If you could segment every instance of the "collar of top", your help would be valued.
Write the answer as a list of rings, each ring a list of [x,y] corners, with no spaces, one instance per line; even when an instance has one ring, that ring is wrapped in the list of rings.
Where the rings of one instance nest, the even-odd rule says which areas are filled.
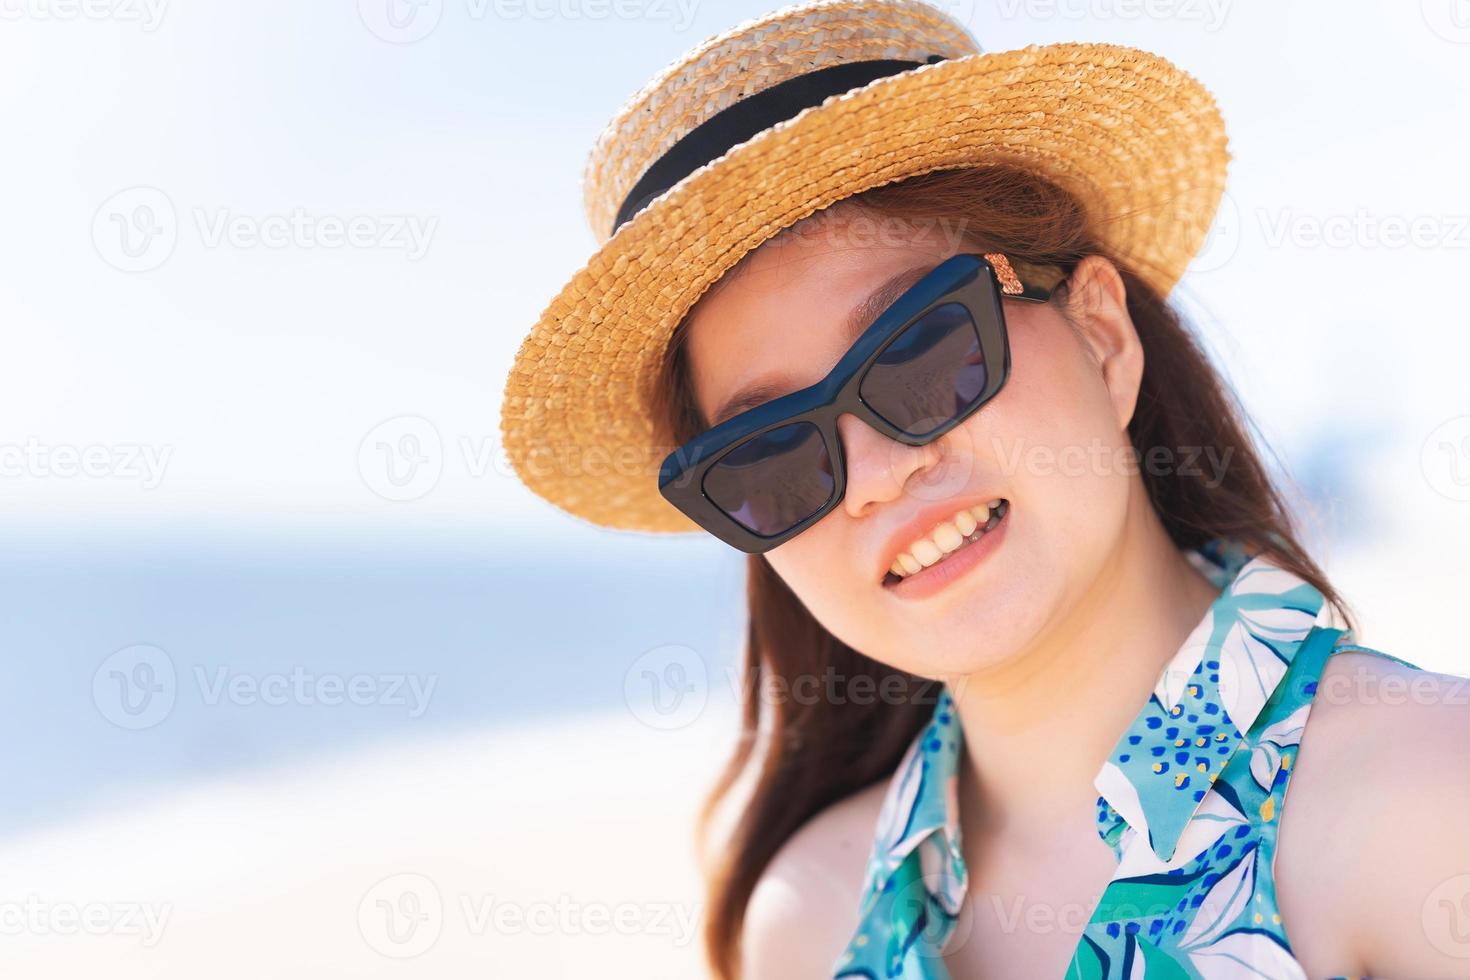
[[[1161,862],[1171,859],[1183,832],[1213,782],[1234,755],[1315,622],[1324,600],[1320,592],[1295,574],[1247,551],[1234,539],[1220,537],[1185,555],[1221,592],[1159,676],[1151,694],[1113,748],[1093,781],[1099,792],[1099,834],[1116,849],[1125,830],[1143,835]],[[933,718],[913,743],[888,788],[879,821],[879,835],[868,871],[869,887],[880,892],[910,852],[924,843],[933,849],[924,864],[945,866],[947,873],[938,874],[942,904],[957,906],[966,882],[954,795],[962,734],[949,690],[938,699]]]
[[[957,781],[961,735],[950,690],[941,687],[932,718],[911,745],[897,767],[882,804],[864,889],[870,903],[878,901],[910,854],[918,848],[925,890],[936,898],[947,913],[957,915],[968,883],[958,824]]]
[[[1111,751],[1094,780],[1099,793],[1099,834],[1116,848],[1126,827],[1145,837],[1160,861],[1170,861],[1184,830],[1214,782],[1232,758],[1312,628],[1325,599],[1310,583],[1259,555],[1248,554],[1235,540],[1218,538],[1186,556],[1222,591],[1161,673],[1147,701]]]

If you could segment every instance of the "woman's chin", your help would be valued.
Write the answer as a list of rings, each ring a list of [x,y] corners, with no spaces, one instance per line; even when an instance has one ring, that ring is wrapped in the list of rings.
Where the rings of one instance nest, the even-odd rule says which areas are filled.
[[[1002,590],[997,594],[976,595],[945,615],[906,624],[900,635],[889,635],[888,656],[877,658],[896,667],[921,676],[943,679],[989,672],[1013,662],[1033,645],[1046,618],[1042,611],[1046,604],[1037,596],[1022,589]],[[920,637],[918,642],[903,640],[906,636]]]
[[[1013,647],[1007,642],[977,646],[972,638],[956,639],[946,645],[940,639],[920,657],[915,658],[912,651],[906,651],[905,656],[887,662],[898,668],[919,676],[952,683],[961,678],[985,673],[1003,665],[1013,659]],[[948,651],[948,655],[936,655],[940,649]]]

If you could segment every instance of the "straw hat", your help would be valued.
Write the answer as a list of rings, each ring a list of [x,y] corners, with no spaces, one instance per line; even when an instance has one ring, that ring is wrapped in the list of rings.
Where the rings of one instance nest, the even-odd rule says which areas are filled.
[[[934,170],[999,163],[1022,164],[1073,192],[1098,219],[1103,241],[1161,293],[1167,295],[1203,242],[1223,191],[1228,154],[1224,124],[1209,92],[1191,76],[1155,54],[1115,45],[1062,43],[984,54],[964,25],[920,0],[821,0],[790,6],[710,38],[661,71],[627,102],[597,138],[584,172],[584,207],[600,247],[546,308],[519,348],[506,383],[501,420],[502,445],[517,474],[537,495],[598,526],[664,532],[696,528],[657,492],[657,467],[672,447],[656,429],[649,406],[671,333],[700,295],[751,250],[804,217],[863,190]]]

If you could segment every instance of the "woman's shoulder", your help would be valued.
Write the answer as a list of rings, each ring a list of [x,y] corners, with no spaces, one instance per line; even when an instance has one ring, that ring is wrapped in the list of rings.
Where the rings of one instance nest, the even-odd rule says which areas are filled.
[[[1352,819],[1392,836],[1403,836],[1405,819],[1428,819],[1452,793],[1470,793],[1470,765],[1465,764],[1465,751],[1470,745],[1470,677],[1433,671],[1383,651],[1349,642],[1340,642],[1322,669],[1303,736],[1290,791],[1292,805],[1310,810],[1313,804],[1332,808],[1339,820]]]
[[[1411,775],[1415,770],[1401,766],[1406,751],[1426,761],[1461,757],[1464,743],[1442,742],[1437,739],[1470,723],[1470,677],[1433,671],[1387,652],[1340,639],[1320,673],[1309,718],[1313,752],[1345,761],[1348,756],[1364,764],[1398,763],[1397,769]]]
[[[1312,935],[1358,935],[1363,970],[1376,975],[1425,975],[1466,964],[1470,943],[1459,939],[1456,959],[1447,958],[1446,941],[1435,943],[1434,894],[1455,887],[1453,869],[1470,872],[1470,840],[1462,816],[1470,810],[1470,767],[1463,756],[1470,745],[1470,678],[1427,670],[1400,656],[1341,640],[1322,669],[1282,810],[1277,864],[1284,918],[1301,924],[1309,917],[1327,926],[1293,934],[1294,944],[1310,947]],[[1461,894],[1448,896],[1446,908],[1470,908],[1470,876],[1460,874]],[[1441,927],[1447,937],[1470,923],[1445,923]]]
[[[855,930],[862,885],[888,781],[881,780],[824,808],[808,821],[778,850],[756,885],[746,910],[742,941],[743,975],[749,977],[788,976],[827,977]]]

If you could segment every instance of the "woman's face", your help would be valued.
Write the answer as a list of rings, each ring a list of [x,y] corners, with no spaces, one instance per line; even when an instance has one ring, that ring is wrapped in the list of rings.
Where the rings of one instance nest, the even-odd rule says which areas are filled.
[[[848,468],[843,502],[817,523],[765,556],[823,626],[848,645],[885,664],[930,677],[972,673],[1011,660],[1048,632],[1095,582],[1128,527],[1130,483],[1127,430],[1142,360],[1114,267],[1096,256],[1080,265],[1065,300],[1075,331],[1057,305],[1004,301],[1013,368],[999,395],[945,436],[926,446],[910,447],[889,439],[849,414],[837,421]],[[852,210],[841,205],[818,217],[823,233],[769,243],[748,256],[738,273],[703,298],[690,317],[687,349],[697,403],[707,418],[739,390],[766,381],[782,394],[814,383],[825,375],[872,318],[848,325],[849,316],[872,292],[898,275],[903,288],[964,247],[933,233],[888,235],[881,245],[859,240]],[[968,527],[960,511],[984,518],[988,501],[1006,500],[1005,518],[989,533],[950,552],[956,538],[939,528],[942,522]],[[889,571],[901,551],[922,564],[936,553],[918,542],[928,539],[944,556],[912,577],[896,581]]]

